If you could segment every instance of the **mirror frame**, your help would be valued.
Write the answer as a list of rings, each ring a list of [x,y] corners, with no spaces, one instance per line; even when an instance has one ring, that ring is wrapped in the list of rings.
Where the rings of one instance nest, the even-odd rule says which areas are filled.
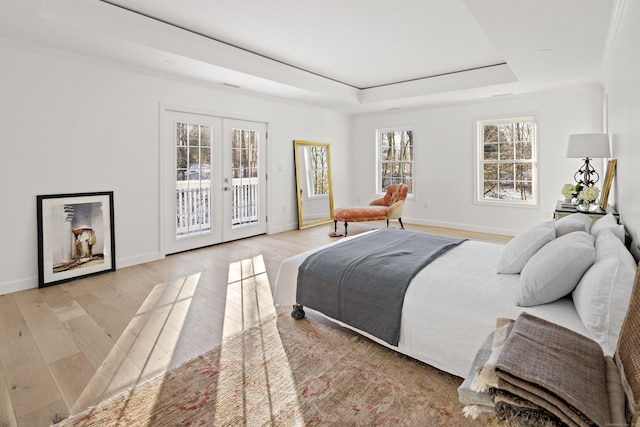
[[[322,224],[328,223],[333,221],[333,212],[334,208],[332,180],[330,143],[328,143],[294,140],[294,152],[296,179],[296,193],[298,213],[298,229],[300,230]],[[328,217],[304,223],[303,221],[302,202],[302,192],[300,176],[302,172],[300,166],[299,147],[314,146],[326,147],[327,151],[329,192],[328,196],[329,200],[329,208]]]

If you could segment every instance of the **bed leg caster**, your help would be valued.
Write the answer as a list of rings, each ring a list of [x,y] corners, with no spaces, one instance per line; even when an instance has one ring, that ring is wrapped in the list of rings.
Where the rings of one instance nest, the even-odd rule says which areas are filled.
[[[303,305],[297,304],[293,306],[293,310],[291,313],[291,317],[297,320],[303,319],[305,317],[305,313],[303,309]]]

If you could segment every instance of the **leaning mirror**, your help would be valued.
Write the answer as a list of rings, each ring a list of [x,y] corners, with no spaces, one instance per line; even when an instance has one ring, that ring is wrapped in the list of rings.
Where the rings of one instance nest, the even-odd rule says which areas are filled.
[[[332,222],[333,201],[331,167],[330,143],[299,141],[295,140],[294,144],[298,213],[299,229],[306,228],[317,225]]]

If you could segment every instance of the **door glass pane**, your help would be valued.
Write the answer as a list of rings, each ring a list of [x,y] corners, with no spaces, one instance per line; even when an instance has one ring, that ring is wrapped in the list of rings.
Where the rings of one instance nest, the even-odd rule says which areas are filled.
[[[259,162],[258,156],[259,136],[258,131],[238,129],[234,128],[232,131],[232,140],[231,144],[232,148],[231,158],[232,162],[232,181],[231,185],[232,195],[232,226],[234,227],[257,223],[259,219],[259,182],[258,178]]]
[[[182,238],[211,232],[211,127],[196,124],[176,123],[176,238]]]

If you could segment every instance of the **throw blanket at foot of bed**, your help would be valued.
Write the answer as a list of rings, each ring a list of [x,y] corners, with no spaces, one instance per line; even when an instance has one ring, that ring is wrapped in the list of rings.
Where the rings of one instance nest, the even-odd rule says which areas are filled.
[[[496,363],[495,370],[498,380],[498,388],[491,391],[495,400],[497,418],[509,425],[518,425],[522,421],[532,422],[536,425],[543,425],[542,421],[560,420],[559,425],[578,426],[610,426],[612,418],[608,386],[607,375],[607,363],[600,346],[590,339],[548,321],[523,313],[516,320]]]
[[[377,337],[394,346],[398,346],[402,308],[405,292],[410,282],[419,271],[443,253],[466,240],[431,234],[393,229],[383,229],[327,248],[308,256],[298,269],[297,302]]]

